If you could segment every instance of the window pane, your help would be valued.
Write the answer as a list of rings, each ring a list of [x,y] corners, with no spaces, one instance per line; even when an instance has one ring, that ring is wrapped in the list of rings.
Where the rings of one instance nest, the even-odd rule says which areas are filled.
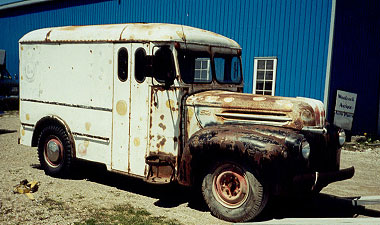
[[[208,66],[209,61],[203,61],[202,64],[202,69],[207,69],[207,64]]]
[[[224,79],[225,69],[224,71],[225,67],[225,59],[223,58],[214,58],[215,69],[216,77],[218,81],[223,81]]]
[[[200,60],[196,60],[195,63],[195,69],[201,69],[201,61]]]
[[[272,92],[270,91],[266,91],[265,90],[264,95],[272,95]]]
[[[258,60],[258,67],[256,68],[261,69],[265,69],[265,60]]]
[[[195,80],[201,80],[201,78],[200,73],[201,75],[200,70],[195,70],[195,77],[194,75]]]
[[[163,83],[169,83],[174,81],[175,77],[175,73],[174,58],[171,49],[167,46],[162,46],[155,52],[153,60],[153,72],[154,70],[153,76],[158,82]]]
[[[118,53],[118,77],[120,81],[126,81],[128,76],[128,53],[126,48],[121,48]]]
[[[273,80],[273,71],[266,71],[265,78],[265,80]]]
[[[272,81],[266,81],[265,84],[265,90],[272,90]]]
[[[231,79],[232,81],[238,83],[236,82],[240,82],[241,78],[241,72],[240,61],[238,57],[234,57],[232,60],[231,73]]]
[[[217,82],[224,83],[236,84],[241,83],[242,78],[241,69],[241,62],[239,57],[231,55],[228,55],[216,54],[214,58],[215,70]]]
[[[264,88],[264,82],[262,81],[258,81],[256,84],[256,89],[259,90],[263,90]]]
[[[262,94],[260,95],[264,94],[264,92],[260,90],[256,90],[256,94]]]
[[[146,53],[144,49],[142,48],[140,48],[136,50],[135,55],[135,79],[139,82],[143,82],[145,79],[145,71],[144,71],[146,64]]]
[[[264,78],[264,71],[257,71],[257,79],[259,80],[263,80]]]
[[[273,60],[267,60],[266,69],[273,69]]]

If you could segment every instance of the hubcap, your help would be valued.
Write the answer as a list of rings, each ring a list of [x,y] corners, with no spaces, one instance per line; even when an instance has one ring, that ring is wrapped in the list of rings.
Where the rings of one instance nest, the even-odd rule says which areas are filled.
[[[233,165],[229,165],[221,170],[214,178],[213,191],[220,203],[229,208],[236,208],[240,206],[244,203],[248,196],[248,181],[244,172],[239,168],[233,167]]]
[[[50,166],[55,167],[59,166],[61,159],[62,159],[63,147],[60,141],[55,138],[51,138],[53,139],[48,140],[45,146],[45,158],[48,163]]]

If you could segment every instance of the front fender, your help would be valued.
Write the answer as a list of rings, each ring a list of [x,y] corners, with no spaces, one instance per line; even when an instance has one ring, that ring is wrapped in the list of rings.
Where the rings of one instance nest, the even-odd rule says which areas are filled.
[[[293,151],[287,142],[287,137],[294,139],[303,140],[303,135],[289,129],[268,126],[256,125],[216,125],[207,127],[198,131],[192,135],[189,139],[181,157],[178,178],[179,183],[186,185],[192,185],[195,177],[210,161],[215,160],[219,157],[224,156],[231,156],[236,157],[252,165],[256,169],[260,170],[264,164],[283,158]]]

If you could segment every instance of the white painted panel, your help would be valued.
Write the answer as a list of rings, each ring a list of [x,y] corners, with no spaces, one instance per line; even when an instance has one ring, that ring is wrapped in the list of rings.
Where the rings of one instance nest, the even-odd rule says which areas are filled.
[[[22,89],[20,93],[20,98],[33,99],[44,101],[63,103],[106,108],[112,109],[112,86],[113,68],[112,64],[113,60],[113,51],[112,44],[107,43],[101,44],[93,44],[24,44],[20,46],[22,64],[20,70]]]
[[[131,44],[114,44],[114,89],[113,112],[113,135],[112,158],[112,169],[127,172],[129,171],[129,163],[130,123],[130,72],[131,68],[128,68],[128,77],[126,81],[121,81],[118,76],[118,56],[119,50],[125,48],[128,52],[128,66],[131,67]]]
[[[110,167],[111,161],[111,149],[112,113],[108,111],[95,110],[82,108],[58,105],[25,101],[21,101],[21,108],[20,115],[21,123],[35,124],[42,118],[49,115],[53,115],[61,119],[68,127],[73,134],[74,138],[76,153],[77,158],[103,163]],[[22,144],[27,143],[29,146],[31,141],[26,139],[31,139],[31,132],[28,132],[28,127],[25,127],[25,138],[21,136]],[[92,138],[89,136],[98,137],[100,138]],[[79,133],[83,135],[75,135]]]
[[[135,78],[135,51],[140,48],[144,48],[147,54],[149,53],[149,44],[142,44],[132,43],[132,55],[133,61],[131,71],[131,100],[130,104],[131,108],[130,135],[130,162],[129,160],[130,168],[130,173],[135,175],[144,176],[146,175],[146,166],[145,159],[147,151],[148,143],[148,135],[149,117],[150,113],[149,108],[150,97],[149,86],[151,83],[152,78],[148,77],[141,83],[137,82]]]

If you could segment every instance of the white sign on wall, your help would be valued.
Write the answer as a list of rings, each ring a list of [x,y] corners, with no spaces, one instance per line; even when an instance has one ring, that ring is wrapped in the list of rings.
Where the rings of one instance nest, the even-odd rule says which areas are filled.
[[[357,95],[356,93],[352,93],[339,90],[337,90],[336,105],[335,107],[334,124],[335,125],[342,128],[347,130],[351,130],[355,108],[356,103]]]

